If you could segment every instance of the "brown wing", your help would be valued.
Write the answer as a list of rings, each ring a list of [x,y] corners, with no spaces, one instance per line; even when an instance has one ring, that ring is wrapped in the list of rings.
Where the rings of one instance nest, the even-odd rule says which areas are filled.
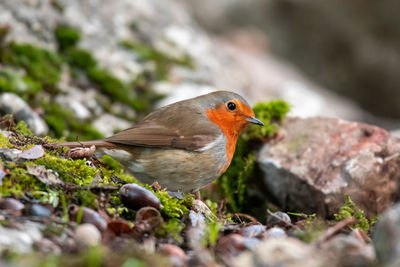
[[[142,122],[135,126],[105,139],[106,142],[146,147],[153,147],[172,148],[190,150],[195,150],[200,149],[216,139],[222,133],[218,126],[211,122],[205,115],[189,105],[171,105],[156,111],[148,115]]]

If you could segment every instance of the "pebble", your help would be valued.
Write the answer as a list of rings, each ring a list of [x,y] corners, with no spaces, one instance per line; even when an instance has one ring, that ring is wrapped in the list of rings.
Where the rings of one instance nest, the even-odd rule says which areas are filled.
[[[101,234],[97,227],[92,224],[88,223],[83,223],[78,226],[75,230],[74,237],[78,244],[85,246],[94,246],[100,244],[101,240]]]
[[[268,229],[266,233],[267,233],[267,238],[283,238],[287,237],[287,235],[285,231],[281,228],[277,227],[273,227],[269,229]]]
[[[29,127],[35,135],[43,135],[48,132],[48,128],[45,122],[38,114],[34,112],[24,100],[15,94],[11,93],[2,93],[0,96],[0,112],[4,114],[13,114],[14,118],[18,121],[25,121]]]
[[[83,206],[83,210],[81,219],[80,223],[83,224],[92,224],[96,226],[101,232],[104,232],[107,228],[107,223],[106,221],[100,214],[93,210],[89,208]],[[71,205],[69,209],[69,214],[70,212],[71,219],[76,220],[78,215],[80,211],[80,207],[79,207],[75,205]]]
[[[29,214],[33,216],[38,216],[47,217],[51,215],[51,211],[46,207],[42,205],[37,204],[33,204],[29,209]]]
[[[24,204],[23,204],[18,200],[11,198],[2,198],[0,201],[0,209],[5,210],[15,211],[19,211],[23,209],[24,209]]]
[[[121,187],[119,191],[119,196],[122,202],[125,206],[134,210],[137,210],[143,207],[149,206],[154,208],[159,209],[161,204],[159,199],[157,198],[155,194],[141,186],[134,184],[126,184]]]
[[[275,212],[269,215],[267,219],[267,225],[270,226],[286,226],[291,224],[291,220],[288,214],[280,211],[276,212]]]

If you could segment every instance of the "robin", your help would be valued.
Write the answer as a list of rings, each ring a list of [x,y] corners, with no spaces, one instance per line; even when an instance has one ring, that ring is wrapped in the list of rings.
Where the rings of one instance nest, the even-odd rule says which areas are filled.
[[[81,142],[65,142],[53,144],[54,147],[87,147],[94,146],[101,149],[104,153],[116,159],[140,181],[144,183],[151,184],[156,181],[162,186],[171,191],[195,192],[217,178],[224,173],[230,164],[235,151],[237,138],[248,124],[264,125],[261,121],[255,118],[255,114],[245,99],[238,94],[226,91],[217,91],[208,94],[174,103],[156,110],[148,115],[139,123],[110,137],[100,140]]]

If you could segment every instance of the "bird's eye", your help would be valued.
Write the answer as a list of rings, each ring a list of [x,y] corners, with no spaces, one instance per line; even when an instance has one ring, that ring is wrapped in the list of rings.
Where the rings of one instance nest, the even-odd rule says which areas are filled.
[[[236,108],[236,104],[233,102],[228,102],[227,104],[227,108],[232,111],[234,111]]]

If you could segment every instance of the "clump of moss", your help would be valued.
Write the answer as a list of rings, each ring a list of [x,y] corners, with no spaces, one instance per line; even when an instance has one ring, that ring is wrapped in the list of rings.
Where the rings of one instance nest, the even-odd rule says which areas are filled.
[[[255,113],[255,117],[263,121],[264,126],[251,125],[247,131],[242,136],[238,138],[235,154],[229,167],[227,170],[216,182],[218,186],[220,193],[226,200],[227,205],[230,210],[234,212],[241,212],[246,206],[248,198],[248,188],[247,186],[249,178],[252,174],[254,169],[255,151],[251,148],[251,143],[255,141],[261,141],[267,137],[270,137],[277,133],[279,129],[278,123],[282,121],[288,112],[290,107],[288,103],[282,100],[275,100],[277,101],[265,102],[261,102],[252,107]]]
[[[359,222],[354,227],[362,229],[366,232],[368,232],[372,226],[376,221],[377,218],[375,218],[369,219],[364,216],[364,211],[358,208],[355,203],[351,200],[350,196],[347,196],[343,206],[339,208],[338,214],[334,214],[334,218],[338,221],[341,221],[347,218],[354,217]]]
[[[17,133],[27,136],[33,136],[33,132],[31,130],[25,122],[26,121],[20,121],[16,126],[16,130],[15,128],[16,133]]]
[[[224,224],[218,219],[217,212],[217,203],[207,200],[206,202],[211,211],[213,215],[212,217],[207,218],[208,222],[204,233],[203,242],[203,246],[207,247],[208,246],[214,246],[218,240],[219,232]]]
[[[65,25],[61,25],[57,26],[54,32],[55,33],[55,37],[56,39],[60,50],[65,50],[71,47],[73,47],[79,42],[80,38],[80,34],[78,30],[72,27]]]
[[[24,68],[30,77],[41,84],[46,89],[53,89],[60,79],[62,61],[58,54],[41,48],[36,47],[30,44],[20,44],[13,42],[0,51],[0,62],[4,64]]]
[[[286,101],[280,100],[276,100],[269,102],[260,102],[256,104],[253,108],[256,117],[264,123],[264,126],[250,125],[249,128],[243,135],[244,140],[249,141],[247,140],[257,139],[261,140],[266,137],[270,137],[274,135],[279,129],[279,123],[283,120],[290,109],[290,105]]]

